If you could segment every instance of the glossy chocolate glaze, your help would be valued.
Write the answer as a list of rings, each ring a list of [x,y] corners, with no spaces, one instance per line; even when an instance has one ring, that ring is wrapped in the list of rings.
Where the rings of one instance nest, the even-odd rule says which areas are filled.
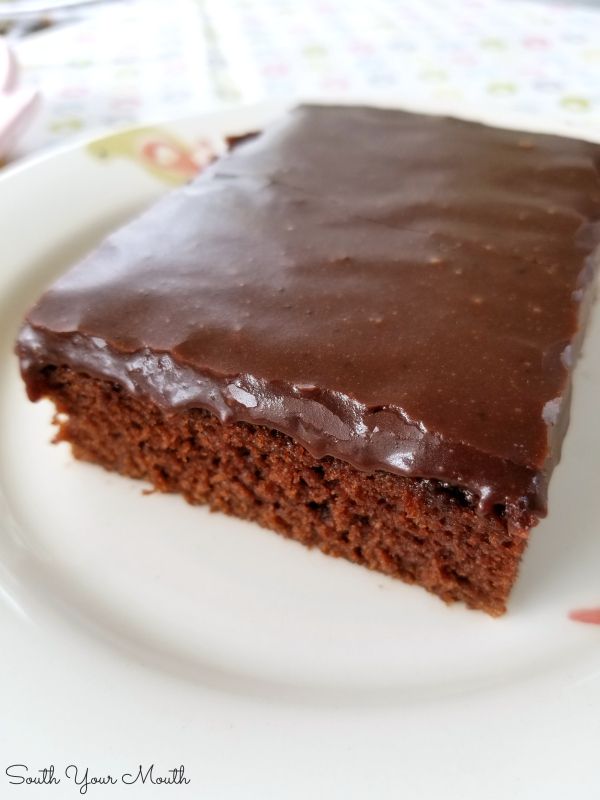
[[[217,413],[224,423],[240,420],[274,427],[301,442],[316,456],[333,455],[360,468],[442,481],[470,493],[483,513],[501,505],[514,522],[524,524],[545,513],[547,485],[567,423],[571,368],[579,346],[600,240],[600,147],[585,142],[500,130],[462,121],[367,108],[303,106],[258,136],[238,145],[187,187],[169,194],[146,213],[105,240],[99,248],[52,286],[28,315],[17,344],[22,370],[33,400],[44,390],[39,370],[57,363],[109,378],[171,410],[201,407]]]

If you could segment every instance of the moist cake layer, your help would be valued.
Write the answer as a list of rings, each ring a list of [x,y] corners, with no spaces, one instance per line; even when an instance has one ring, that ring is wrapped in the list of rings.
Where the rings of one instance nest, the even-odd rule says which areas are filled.
[[[133,395],[105,379],[93,378],[64,367],[44,369],[45,391],[61,412],[57,439],[70,442],[75,456],[132,477],[147,479],[160,491],[181,493],[190,503],[209,504],[212,509],[255,521],[301,543],[411,583],[416,582],[448,602],[459,599],[496,617],[505,611],[506,598],[517,574],[519,561],[527,541],[527,531],[509,525],[495,514],[477,516],[460,491],[445,487],[436,481],[407,478],[380,471],[367,474],[340,460],[329,457],[315,459],[301,445],[275,430],[242,422],[224,425],[208,411],[191,409],[172,414],[145,397]]]
[[[546,511],[546,489],[568,418],[570,371],[579,346],[600,235],[600,148],[590,143],[495,129],[463,121],[366,108],[303,106],[264,133],[237,146],[190,185],[175,192],[109,238],[95,252],[56,282],[29,314],[19,338],[18,353],[32,399],[47,390],[40,371],[52,364],[110,380],[170,411],[206,408],[225,422],[243,422],[273,427],[305,446],[314,457],[333,456],[361,470],[430,479],[462,488],[484,514],[492,509],[525,528]]]

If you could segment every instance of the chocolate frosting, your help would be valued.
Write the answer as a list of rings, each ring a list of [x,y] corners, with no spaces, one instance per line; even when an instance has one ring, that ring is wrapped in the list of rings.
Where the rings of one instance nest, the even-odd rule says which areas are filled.
[[[98,249],[56,282],[29,313],[17,343],[22,369],[32,399],[42,392],[38,374],[45,366],[62,364],[111,379],[175,412],[197,406],[215,412],[223,422],[244,421],[272,426],[299,441],[317,457],[333,455],[367,471],[379,470],[445,482],[471,493],[482,511],[505,509],[513,521],[545,513],[547,485],[567,425],[571,368],[579,346],[600,240],[600,147],[581,141],[495,129],[463,121],[372,108],[301,106],[263,133],[239,144],[189,185],[170,194],[137,219],[107,238]]]

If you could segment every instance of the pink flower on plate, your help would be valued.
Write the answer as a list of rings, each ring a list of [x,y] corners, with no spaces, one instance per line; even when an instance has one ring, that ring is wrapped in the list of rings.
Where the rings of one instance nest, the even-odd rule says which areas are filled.
[[[569,614],[569,619],[579,622],[600,625],[600,608],[590,608],[586,609],[580,609],[572,610]]]
[[[18,89],[18,66],[14,54],[5,41],[0,38],[0,158],[6,156],[34,114],[37,103],[37,93],[34,89]]]

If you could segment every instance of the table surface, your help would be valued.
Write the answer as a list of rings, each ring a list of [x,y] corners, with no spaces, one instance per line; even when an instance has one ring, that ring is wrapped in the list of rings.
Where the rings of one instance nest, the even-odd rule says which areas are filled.
[[[428,0],[343,0],[307,0],[227,0],[126,0],[91,7],[76,19],[18,39],[15,44],[22,66],[23,83],[39,88],[43,101],[35,122],[17,146],[14,158],[111,128],[187,116],[226,105],[273,99],[384,96],[396,104],[439,104],[440,110],[459,113],[485,105],[502,112],[556,119],[560,126],[568,125],[577,136],[600,128],[600,3],[577,4],[515,0]]]

